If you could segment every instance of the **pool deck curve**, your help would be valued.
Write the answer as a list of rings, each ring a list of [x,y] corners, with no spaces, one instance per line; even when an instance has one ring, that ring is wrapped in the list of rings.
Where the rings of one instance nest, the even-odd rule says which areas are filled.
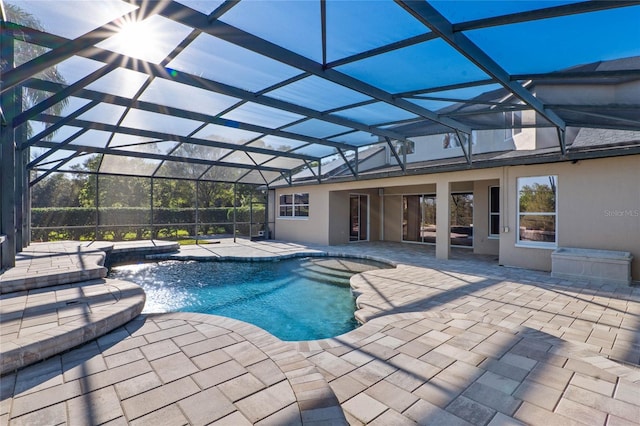
[[[0,425],[12,424],[369,424],[386,425],[421,424],[499,425],[506,424],[580,424],[637,425],[640,421],[640,288],[556,279],[544,272],[500,267],[494,258],[453,250],[450,261],[435,260],[432,246],[387,243],[364,243],[326,247],[283,242],[222,239],[198,246],[186,246],[171,254],[165,242],[116,243],[34,243],[19,256],[17,266],[0,275],[1,345],[3,372],[0,382]],[[369,271],[352,277],[351,284],[357,299],[357,318],[365,324],[344,335],[318,341],[284,342],[255,326],[227,318],[192,313],[140,314],[145,294],[128,282],[105,279],[104,251],[146,250],[150,244],[162,252],[153,257],[180,259],[250,259],[255,261],[303,255],[343,255],[389,261],[397,268]]]

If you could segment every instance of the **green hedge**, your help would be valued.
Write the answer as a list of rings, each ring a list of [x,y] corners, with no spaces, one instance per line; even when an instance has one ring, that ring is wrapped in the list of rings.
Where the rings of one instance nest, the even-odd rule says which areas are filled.
[[[95,208],[32,208],[31,222],[33,227],[51,227],[74,226],[80,226],[95,225],[96,221]]]
[[[153,208],[153,228],[151,224],[151,211],[147,208],[123,207],[99,208],[99,234],[97,240],[114,240],[183,237],[196,235],[196,208]],[[68,239],[76,240],[95,239],[96,212],[94,208],[68,207],[70,208],[32,208],[32,239],[41,241]],[[232,233],[234,212],[232,207],[198,209],[199,234],[211,234]],[[249,235],[249,224],[240,224],[240,222],[250,222],[250,207],[237,207],[236,212],[237,231],[239,235]],[[265,214],[263,206],[254,208],[253,222],[264,222]]]

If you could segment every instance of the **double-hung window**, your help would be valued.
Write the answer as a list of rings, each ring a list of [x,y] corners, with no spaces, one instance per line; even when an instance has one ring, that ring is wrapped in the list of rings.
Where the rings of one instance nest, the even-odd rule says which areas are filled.
[[[309,193],[295,193],[293,194],[282,194],[279,198],[279,217],[309,217]]]
[[[557,216],[557,176],[518,177],[518,243],[536,246],[555,246],[557,242],[556,236]]]

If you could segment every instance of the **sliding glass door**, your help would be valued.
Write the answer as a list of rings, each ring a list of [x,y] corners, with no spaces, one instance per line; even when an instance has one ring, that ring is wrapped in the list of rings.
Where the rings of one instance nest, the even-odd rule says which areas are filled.
[[[403,229],[402,240],[406,241],[426,243],[435,243],[436,223],[436,199],[435,195],[403,195]]]
[[[436,244],[436,196],[431,194],[403,195],[403,222],[402,241]],[[450,244],[456,246],[473,247],[473,193],[453,193],[449,198],[451,215],[450,220]]]
[[[450,244],[454,246],[473,247],[473,193],[455,193],[450,195],[450,210],[451,214],[450,223]]]
[[[367,241],[369,238],[368,234],[369,232],[369,197],[365,194],[350,194],[350,241]]]

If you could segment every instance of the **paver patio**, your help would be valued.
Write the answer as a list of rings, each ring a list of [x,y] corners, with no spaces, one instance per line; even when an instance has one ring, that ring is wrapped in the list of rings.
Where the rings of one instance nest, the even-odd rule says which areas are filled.
[[[435,260],[432,247],[389,243],[371,243],[326,247],[312,247],[289,243],[221,240],[220,244],[183,247],[177,257],[186,258],[240,256],[254,259],[322,252],[388,259],[398,268],[369,271],[351,278],[358,301],[357,317],[366,323],[352,332],[331,339],[285,343],[252,325],[221,317],[183,313],[143,315],[96,340],[1,377],[0,424],[265,424],[493,424],[638,424],[640,417],[640,288],[575,282],[552,279],[548,273],[499,267],[495,259],[453,251],[451,261]]]

